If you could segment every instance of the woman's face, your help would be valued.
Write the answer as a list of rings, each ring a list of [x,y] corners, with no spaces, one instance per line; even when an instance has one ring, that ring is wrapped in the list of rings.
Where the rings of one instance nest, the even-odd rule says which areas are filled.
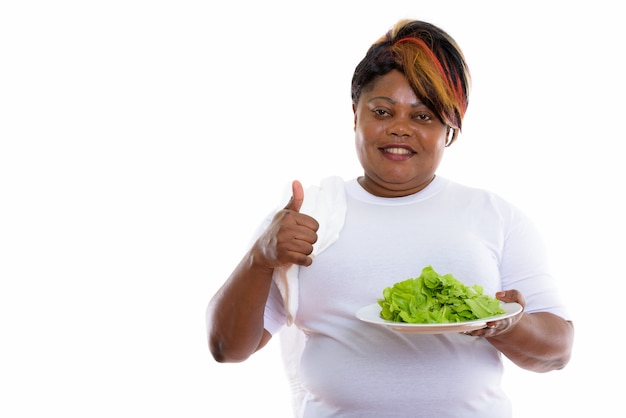
[[[383,197],[398,197],[415,193],[428,185],[432,180],[443,156],[446,139],[447,128],[434,113],[419,100],[401,72],[395,70],[375,80],[373,85],[363,91],[358,103],[354,108],[355,126],[355,143],[358,158],[364,170],[364,176],[358,180],[366,190],[375,195]]]

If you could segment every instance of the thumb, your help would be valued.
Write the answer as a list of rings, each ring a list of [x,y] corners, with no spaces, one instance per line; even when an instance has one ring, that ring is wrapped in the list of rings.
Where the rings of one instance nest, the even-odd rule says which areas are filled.
[[[295,211],[299,212],[303,202],[304,196],[304,192],[302,184],[298,180],[294,180],[292,184],[292,194],[291,198],[285,208],[286,209]]]

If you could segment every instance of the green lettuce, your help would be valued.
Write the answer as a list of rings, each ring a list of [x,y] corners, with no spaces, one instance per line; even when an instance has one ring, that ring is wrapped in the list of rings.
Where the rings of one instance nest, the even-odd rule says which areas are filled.
[[[391,321],[420,324],[431,324],[454,323],[479,319],[505,313],[499,300],[493,297],[483,294],[483,288],[479,285],[468,286],[457,279],[451,274],[440,275],[431,266],[427,266],[422,271],[420,276],[395,283],[394,285],[383,290],[383,298],[377,300],[381,308],[381,318]]]

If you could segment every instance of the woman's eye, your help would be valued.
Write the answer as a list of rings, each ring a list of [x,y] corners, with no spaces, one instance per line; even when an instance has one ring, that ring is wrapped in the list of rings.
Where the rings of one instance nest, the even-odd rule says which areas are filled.
[[[431,119],[430,116],[431,115],[421,113],[414,116],[414,118],[420,121],[427,121]]]
[[[378,116],[384,116],[388,114],[388,112],[386,110],[382,109],[374,109],[373,112]]]

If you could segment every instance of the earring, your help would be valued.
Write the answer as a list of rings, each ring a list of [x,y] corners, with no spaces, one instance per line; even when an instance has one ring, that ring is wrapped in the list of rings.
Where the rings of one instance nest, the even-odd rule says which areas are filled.
[[[446,136],[446,140],[445,147],[449,147],[455,139],[456,131],[455,129],[448,126],[447,129]]]

